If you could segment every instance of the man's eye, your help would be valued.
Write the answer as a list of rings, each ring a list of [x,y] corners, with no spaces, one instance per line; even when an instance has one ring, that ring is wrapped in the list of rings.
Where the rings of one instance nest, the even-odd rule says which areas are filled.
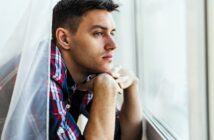
[[[105,34],[101,32],[95,32],[94,35],[96,37],[103,36]]]

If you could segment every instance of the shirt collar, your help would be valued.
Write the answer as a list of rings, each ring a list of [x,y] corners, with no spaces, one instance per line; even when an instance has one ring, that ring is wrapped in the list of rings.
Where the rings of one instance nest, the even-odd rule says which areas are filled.
[[[56,44],[52,39],[51,50],[51,78],[56,79],[54,80],[58,82],[58,84],[60,84],[64,91],[69,92],[75,93],[73,92],[75,92],[77,88],[77,84],[76,83],[69,72],[65,64],[60,51],[56,45]],[[84,81],[83,82],[83,83],[87,82],[95,77],[95,75],[88,75]]]

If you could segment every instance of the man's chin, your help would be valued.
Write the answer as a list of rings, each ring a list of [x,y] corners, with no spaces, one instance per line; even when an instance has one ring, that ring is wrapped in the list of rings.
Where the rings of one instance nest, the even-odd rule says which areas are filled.
[[[107,73],[111,74],[110,73],[112,69],[112,65],[106,65],[102,67],[100,67],[90,71],[91,74],[96,74]]]
[[[97,73],[111,73],[111,71],[112,67],[106,67],[102,69],[99,69]]]
[[[104,68],[103,72],[106,73],[110,73],[113,67],[112,65],[108,65],[108,66]]]

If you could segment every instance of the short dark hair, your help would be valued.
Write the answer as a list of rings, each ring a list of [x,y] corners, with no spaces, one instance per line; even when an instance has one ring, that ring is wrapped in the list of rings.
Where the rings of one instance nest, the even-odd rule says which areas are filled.
[[[60,27],[66,27],[68,28],[70,32],[75,34],[82,19],[82,16],[87,12],[91,10],[98,9],[106,10],[110,12],[115,11],[119,11],[116,9],[120,6],[112,1],[114,0],[60,0],[55,6],[53,10],[52,27],[52,37],[54,40],[56,39],[55,34],[57,28]]]

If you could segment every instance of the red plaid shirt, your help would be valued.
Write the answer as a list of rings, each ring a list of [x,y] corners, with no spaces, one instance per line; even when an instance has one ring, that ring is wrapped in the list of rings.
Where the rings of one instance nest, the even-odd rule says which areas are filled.
[[[52,40],[51,49],[51,53],[50,86],[50,91],[49,95],[50,101],[50,108],[49,117],[50,121],[49,126],[49,139],[72,140],[76,140],[83,139],[83,138],[79,129],[76,123],[78,118],[81,113],[87,117],[88,117],[88,112],[90,107],[90,103],[92,99],[93,96],[91,92],[87,92],[78,91],[76,88],[76,84],[69,73],[63,60],[60,52],[53,41]]]

